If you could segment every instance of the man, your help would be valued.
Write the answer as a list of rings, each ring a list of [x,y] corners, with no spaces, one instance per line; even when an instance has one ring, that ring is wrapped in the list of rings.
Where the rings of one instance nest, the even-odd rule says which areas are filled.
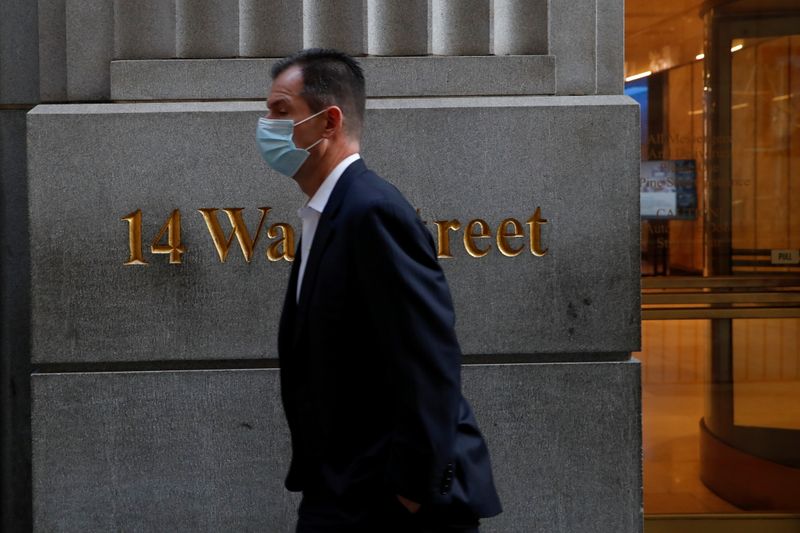
[[[292,439],[292,458],[285,484],[288,490],[304,492],[298,512],[297,532],[477,532],[480,517],[497,515],[502,509],[494,487],[488,451],[460,387],[461,354],[454,331],[454,314],[449,290],[438,261],[432,236],[400,192],[368,169],[358,153],[365,109],[364,75],[356,60],[335,50],[308,49],[282,60],[272,68],[272,83],[267,102],[268,116],[259,120],[256,137],[263,158],[272,168],[294,179],[310,201],[299,211],[303,230],[291,273],[279,331],[279,349],[282,399]]]

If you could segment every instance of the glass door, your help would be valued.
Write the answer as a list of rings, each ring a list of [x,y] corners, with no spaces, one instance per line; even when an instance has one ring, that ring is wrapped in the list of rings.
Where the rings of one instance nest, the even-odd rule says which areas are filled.
[[[674,15],[627,40],[630,52],[644,46],[652,73],[629,77],[625,92],[640,103],[642,120],[641,216],[642,220],[642,351],[635,355],[642,361],[644,492],[645,532],[800,531],[800,210],[800,3],[777,0],[718,0],[670,6]],[[675,30],[689,26],[684,34],[650,38],[661,26]],[[643,73],[645,52],[635,52],[632,60]],[[639,17],[652,15],[652,3],[640,5]],[[705,38],[692,40],[685,36],[699,34]]]
[[[800,293],[800,70],[800,19],[796,16],[748,16],[712,12],[707,15],[706,78],[707,137],[706,226],[707,275],[724,287],[714,302],[711,324],[710,368],[705,413],[701,423],[701,479],[710,490],[744,511],[800,511]]]

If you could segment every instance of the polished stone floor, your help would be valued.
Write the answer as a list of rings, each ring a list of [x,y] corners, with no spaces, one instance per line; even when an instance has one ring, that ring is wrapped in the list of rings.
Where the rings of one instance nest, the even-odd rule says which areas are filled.
[[[740,509],[714,494],[699,480],[699,422],[704,412],[707,368],[710,350],[710,329],[708,320],[678,320],[674,321],[644,321],[642,333],[642,351],[634,354],[642,363],[644,513],[651,514],[739,513]],[[800,375],[797,362],[800,356],[797,346],[800,329],[796,320],[784,321],[776,325],[774,321],[741,321],[736,324],[734,344],[735,416],[738,424],[796,429],[800,427]]]
[[[703,412],[703,384],[652,384],[643,387],[644,497],[644,512],[649,514],[738,512],[738,508],[717,496],[703,485],[699,478],[699,431],[698,424]]]

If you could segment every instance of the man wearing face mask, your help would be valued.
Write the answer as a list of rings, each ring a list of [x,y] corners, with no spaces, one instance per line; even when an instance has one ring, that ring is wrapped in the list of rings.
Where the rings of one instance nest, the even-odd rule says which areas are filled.
[[[399,191],[367,168],[359,153],[365,106],[364,75],[356,60],[335,50],[308,49],[280,61],[272,68],[272,84],[267,100],[268,116],[259,120],[255,137],[262,156],[271,169],[294,179],[310,200],[298,212],[303,224],[299,250],[292,267],[279,330],[281,396],[291,435],[292,457],[285,483],[288,490],[304,492],[298,511],[297,532],[478,532],[479,519],[502,512],[494,484],[488,452],[469,405],[461,394],[461,354],[455,333],[452,301],[431,234]]]

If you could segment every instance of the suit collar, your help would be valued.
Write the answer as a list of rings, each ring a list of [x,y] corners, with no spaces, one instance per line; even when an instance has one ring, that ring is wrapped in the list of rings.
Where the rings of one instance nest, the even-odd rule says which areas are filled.
[[[322,225],[322,221],[327,219],[331,221],[335,219],[347,192],[354,178],[366,170],[366,166],[363,159],[360,157],[347,166],[331,192],[327,202],[321,214],[320,225]],[[313,257],[313,252],[314,246],[312,243],[312,253],[309,257]],[[318,241],[315,234],[314,244]]]
[[[360,159],[360,155],[357,152],[346,157],[339,162],[320,185],[318,189],[308,201],[306,206],[314,210],[318,213],[322,213],[329,200],[330,196],[338,181],[349,166],[353,162]]]

